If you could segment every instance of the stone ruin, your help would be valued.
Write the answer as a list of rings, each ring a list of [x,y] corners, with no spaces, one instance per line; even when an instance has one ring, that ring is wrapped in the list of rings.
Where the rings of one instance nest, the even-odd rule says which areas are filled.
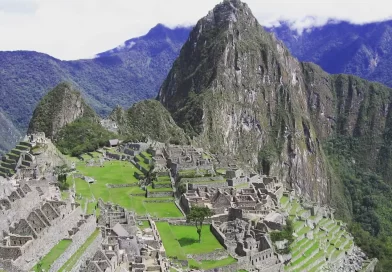
[[[7,271],[28,271],[62,239],[70,239],[75,246],[70,248],[77,248],[84,241],[82,237],[88,237],[91,232],[96,228],[96,219],[92,216],[85,216],[78,204],[72,203],[68,201],[59,201],[55,185],[50,184],[46,179],[39,180],[18,180],[6,181],[1,184],[2,189],[0,193],[0,237],[1,241],[0,252],[0,269]],[[56,265],[61,266],[66,260],[59,259]]]
[[[149,218],[145,218],[149,221],[151,227],[143,230],[141,230],[138,226],[135,214],[127,211],[123,208],[117,205],[113,205],[99,200],[98,205],[101,210],[101,215],[99,222],[103,239],[101,244],[94,254],[85,262],[80,271],[88,272],[97,271],[104,271],[106,272],[117,271],[122,265],[123,271],[135,271],[139,272],[146,271],[168,271],[168,264],[165,257],[165,250],[154,221]]]
[[[207,186],[199,186],[195,189],[189,190],[181,196],[180,201],[181,208],[186,212],[189,212],[192,206],[206,206],[213,210],[215,214],[227,213],[230,208],[238,210],[238,213],[251,218],[265,218],[268,214],[279,210],[279,200],[283,194],[283,184],[275,178],[257,176],[250,177],[250,181],[249,188],[237,189],[232,187],[216,188],[211,188]],[[276,227],[273,229],[280,229],[282,226]],[[266,218],[272,218],[271,216]]]
[[[167,164],[174,176],[180,170],[213,169],[213,163],[212,159],[208,158],[203,158],[203,149],[197,149],[191,146],[187,146],[167,145],[163,150],[163,154],[166,159],[167,157]]]
[[[283,271],[283,264],[279,259],[277,254],[275,253],[273,245],[264,229],[259,229],[253,222],[237,218],[230,221],[217,221],[213,220],[211,226],[211,231],[216,237],[225,247],[232,256],[238,259],[238,264],[240,267],[254,271],[276,272]]]

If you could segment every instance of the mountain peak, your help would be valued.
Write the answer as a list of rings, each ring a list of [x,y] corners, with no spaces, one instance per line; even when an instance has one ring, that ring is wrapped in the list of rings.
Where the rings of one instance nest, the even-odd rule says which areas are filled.
[[[247,4],[242,2],[239,0],[225,0],[214,7],[216,8],[209,12],[207,16],[203,19],[207,22],[213,23],[217,25],[225,24],[230,23],[234,23],[240,20],[248,21],[251,24],[257,21]]]
[[[34,112],[29,125],[28,134],[40,132],[44,132],[47,137],[53,139],[60,130],[62,128],[66,125],[81,117],[87,117],[92,119],[96,118],[95,112],[85,103],[81,93],[70,83],[64,82],[58,85],[41,99],[41,100]]]

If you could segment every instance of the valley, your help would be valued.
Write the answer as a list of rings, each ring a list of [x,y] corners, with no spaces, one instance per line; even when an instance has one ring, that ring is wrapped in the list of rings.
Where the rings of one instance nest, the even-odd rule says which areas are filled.
[[[99,54],[90,60],[63,61],[35,52],[0,52],[0,91],[3,98],[0,110],[0,210],[0,271],[73,271],[92,272],[193,271],[290,272],[328,271],[353,272],[392,271],[392,143],[391,139],[392,113],[392,89],[379,83],[341,72],[355,74],[390,85],[387,77],[389,21],[355,27],[343,21],[307,31],[299,39],[284,22],[277,28],[262,28],[247,4],[237,0],[225,0],[216,6],[191,29],[182,27],[171,29],[159,24],[144,36],[126,41],[123,46]],[[330,56],[347,56],[332,64]],[[346,29],[350,34],[342,38],[340,29]],[[320,38],[323,44],[311,42]]]

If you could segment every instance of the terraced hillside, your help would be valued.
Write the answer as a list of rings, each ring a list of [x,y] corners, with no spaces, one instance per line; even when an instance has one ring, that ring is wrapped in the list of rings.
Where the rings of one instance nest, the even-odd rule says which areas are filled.
[[[285,271],[295,272],[298,271],[309,271],[307,272],[324,271],[330,265],[339,261],[354,250],[353,236],[346,231],[346,224],[339,220],[333,218],[328,218],[321,216],[312,216],[310,210],[306,208],[307,204],[302,203],[297,199],[290,200],[288,196],[283,196],[280,201],[282,208],[288,212],[290,218],[293,222],[295,240],[291,246],[292,260],[285,266]]]
[[[21,168],[28,167],[29,167],[32,162],[32,158],[29,156],[23,156],[21,161],[21,155],[31,150],[31,144],[27,142],[20,142],[17,146],[8,153],[2,157],[2,159],[0,162],[0,176],[5,178],[8,177],[12,176],[15,174],[15,170],[19,162]]]

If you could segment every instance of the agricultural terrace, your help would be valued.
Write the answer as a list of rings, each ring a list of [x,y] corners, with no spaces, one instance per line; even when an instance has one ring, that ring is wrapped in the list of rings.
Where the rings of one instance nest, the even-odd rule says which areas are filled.
[[[87,249],[94,241],[100,233],[100,232],[99,228],[92,233],[90,237],[88,237],[86,241],[71,257],[60,269],[59,271],[62,272],[68,271],[72,271],[72,269],[80,258],[84,253]]]
[[[289,197],[283,196],[280,201],[283,208],[288,212],[290,217],[293,221],[294,231],[296,233],[297,237],[291,246],[292,259],[285,267],[285,271],[306,271],[313,272],[322,270],[323,265],[327,263],[326,256],[328,260],[333,261],[345,255],[345,253],[353,247],[353,239],[345,229],[344,225],[341,221],[328,218],[318,218],[314,216],[310,216],[307,220],[315,222],[316,224],[313,230],[306,224],[306,211],[299,202],[295,198],[291,203],[288,198]],[[307,236],[311,232],[313,232],[313,239],[308,239]]]
[[[80,203],[83,209],[86,209],[87,213],[94,213],[98,199],[102,198],[103,201],[117,204],[129,210],[135,211],[138,215],[144,215],[148,214],[159,217],[181,217],[183,216],[174,203],[173,198],[166,198],[165,200],[172,199],[173,201],[161,203],[155,203],[145,197],[146,191],[140,188],[138,184],[139,180],[135,177],[135,173],[142,174],[134,165],[126,161],[105,161],[103,167],[97,166],[86,166],[86,162],[78,161],[76,167],[79,173],[85,176],[94,178],[95,182],[90,184],[84,180],[79,178],[75,178],[69,182],[74,182],[76,191],[76,201]],[[107,186],[111,184],[114,185],[129,185],[132,187],[111,188]],[[99,211],[96,211],[96,215],[98,215]]]
[[[209,225],[204,225],[202,230],[201,243],[198,242],[198,235],[194,226],[185,226],[171,225],[166,222],[157,222],[156,225],[161,236],[164,247],[165,247],[167,256],[179,260],[187,260],[187,254],[199,254],[210,253],[215,251],[224,249],[219,242],[211,232]],[[199,262],[188,258],[189,266],[193,268],[206,269],[211,269],[228,265],[236,262],[236,259],[230,257],[220,260],[210,260]]]
[[[40,271],[49,271],[49,270],[51,266],[64,252],[71,244],[73,240],[61,240],[58,244],[53,247],[50,251],[37,265],[33,267],[33,271],[39,272]]]

